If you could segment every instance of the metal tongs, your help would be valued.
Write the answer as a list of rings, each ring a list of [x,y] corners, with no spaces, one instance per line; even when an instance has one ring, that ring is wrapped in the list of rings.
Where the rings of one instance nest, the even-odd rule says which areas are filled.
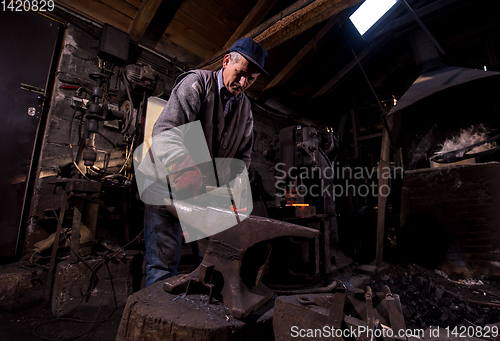
[[[440,163],[451,163],[467,159],[478,157],[489,154],[495,151],[500,149],[500,144],[493,148],[472,154],[468,154],[468,152],[481,145],[495,141],[500,139],[500,134],[495,136],[487,139],[456,150],[432,156],[429,160],[433,162]]]

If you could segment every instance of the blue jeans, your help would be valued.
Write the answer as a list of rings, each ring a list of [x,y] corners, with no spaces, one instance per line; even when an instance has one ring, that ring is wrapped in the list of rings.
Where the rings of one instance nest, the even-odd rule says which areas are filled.
[[[177,275],[177,268],[181,258],[182,230],[179,220],[170,213],[164,205],[153,205],[145,204],[144,211],[144,236],[146,252],[146,287],[158,281]],[[147,201],[152,198],[156,198],[155,202],[160,202],[159,198],[168,198],[172,196],[161,183],[157,182],[148,187],[143,194],[143,198]],[[193,265],[197,266],[202,262],[202,257],[197,242],[192,242],[190,246],[193,254]]]
[[[177,275],[177,267],[179,263],[181,254],[182,232],[180,222],[163,206],[157,206],[145,204],[144,217],[144,233],[146,252],[146,287],[158,281]]]

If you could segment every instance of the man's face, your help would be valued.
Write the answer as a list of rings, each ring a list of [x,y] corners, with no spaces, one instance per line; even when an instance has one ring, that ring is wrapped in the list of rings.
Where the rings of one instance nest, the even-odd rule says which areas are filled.
[[[231,58],[229,54],[226,54],[223,60],[223,79],[224,85],[232,95],[237,95],[244,91],[248,88],[254,83],[260,72],[256,66],[249,62],[242,56],[238,62],[233,64],[231,62]]]

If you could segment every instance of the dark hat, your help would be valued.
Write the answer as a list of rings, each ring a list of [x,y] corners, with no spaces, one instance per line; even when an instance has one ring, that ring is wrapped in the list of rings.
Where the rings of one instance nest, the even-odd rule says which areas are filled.
[[[264,65],[268,55],[267,51],[259,44],[249,37],[245,37],[247,38],[242,38],[236,41],[229,51],[230,52],[236,51],[242,55],[250,62],[256,65],[260,70],[266,74],[268,74],[264,69]]]

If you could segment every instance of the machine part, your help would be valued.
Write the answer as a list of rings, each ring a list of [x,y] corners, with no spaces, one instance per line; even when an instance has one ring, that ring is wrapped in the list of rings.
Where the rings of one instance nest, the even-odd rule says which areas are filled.
[[[164,93],[167,87],[167,83],[164,77],[157,73],[151,66],[147,65],[130,64],[125,67],[124,71],[126,78],[131,85],[132,89],[138,91],[145,91],[149,94],[153,96],[159,96]]]
[[[89,78],[100,83],[98,86],[99,87],[104,83],[109,81],[109,77],[106,75],[98,72],[94,72],[89,75]]]
[[[332,195],[313,195],[312,191],[316,188],[333,188],[333,177],[324,173],[334,171],[327,154],[320,148],[325,145],[330,151],[334,149],[336,144],[333,130],[327,129],[326,134],[320,133],[316,128],[297,125],[282,129],[272,142],[272,150],[267,151],[267,156],[277,165],[274,169],[275,173],[275,197],[276,207],[268,210],[269,217],[288,221],[300,225],[311,227],[321,231],[320,242],[320,257],[321,277],[325,278],[335,270],[349,265],[352,261],[344,255],[340,249],[338,238],[335,201]],[[289,280],[292,285],[294,281],[303,282],[306,278],[298,276]]]
[[[224,231],[210,237],[205,256],[200,266],[190,274],[183,276],[178,276],[167,279],[164,285],[164,290],[174,294],[184,292],[195,282],[200,283],[200,275],[206,267],[214,266],[212,282],[215,286],[214,290],[216,295],[220,292],[223,301],[233,317],[241,319],[247,316],[268,301],[274,295],[273,291],[257,279],[257,274],[254,283],[259,283],[251,287],[247,286],[241,277],[242,263],[245,252],[255,244],[275,238],[288,236],[301,237],[314,240],[315,245],[318,245],[319,232],[313,229],[271,219],[254,216],[250,216],[238,224]],[[197,213],[190,215],[195,219],[208,219],[211,214],[205,214],[194,206],[184,203],[176,203],[176,208]],[[220,215],[235,215],[231,210],[214,210],[209,207],[205,211],[213,210],[212,214]]]
[[[84,165],[88,167],[92,167],[97,159],[97,154],[94,143],[95,135],[95,133],[91,133],[91,137],[87,138],[85,141],[85,146],[84,148],[82,157],[84,161]]]
[[[130,38],[129,34],[115,27],[106,23],[102,26],[98,48],[98,56],[103,59],[108,60],[118,65],[121,65],[127,61],[128,57]]]
[[[94,72],[89,75],[91,79],[97,82],[97,85],[93,88],[91,97],[87,105],[87,111],[85,115],[85,129],[82,140],[84,144],[82,158],[84,161],[85,166],[89,167],[93,166],[97,158],[97,154],[95,148],[94,140],[99,128],[99,121],[104,119],[102,107],[99,104],[104,92],[102,87],[109,79],[109,77],[101,73]]]
[[[136,126],[137,113],[136,109],[134,109],[129,100],[127,100],[121,105],[120,110],[120,112],[123,113],[123,118],[121,126],[121,133],[124,134],[130,134],[135,130]]]

